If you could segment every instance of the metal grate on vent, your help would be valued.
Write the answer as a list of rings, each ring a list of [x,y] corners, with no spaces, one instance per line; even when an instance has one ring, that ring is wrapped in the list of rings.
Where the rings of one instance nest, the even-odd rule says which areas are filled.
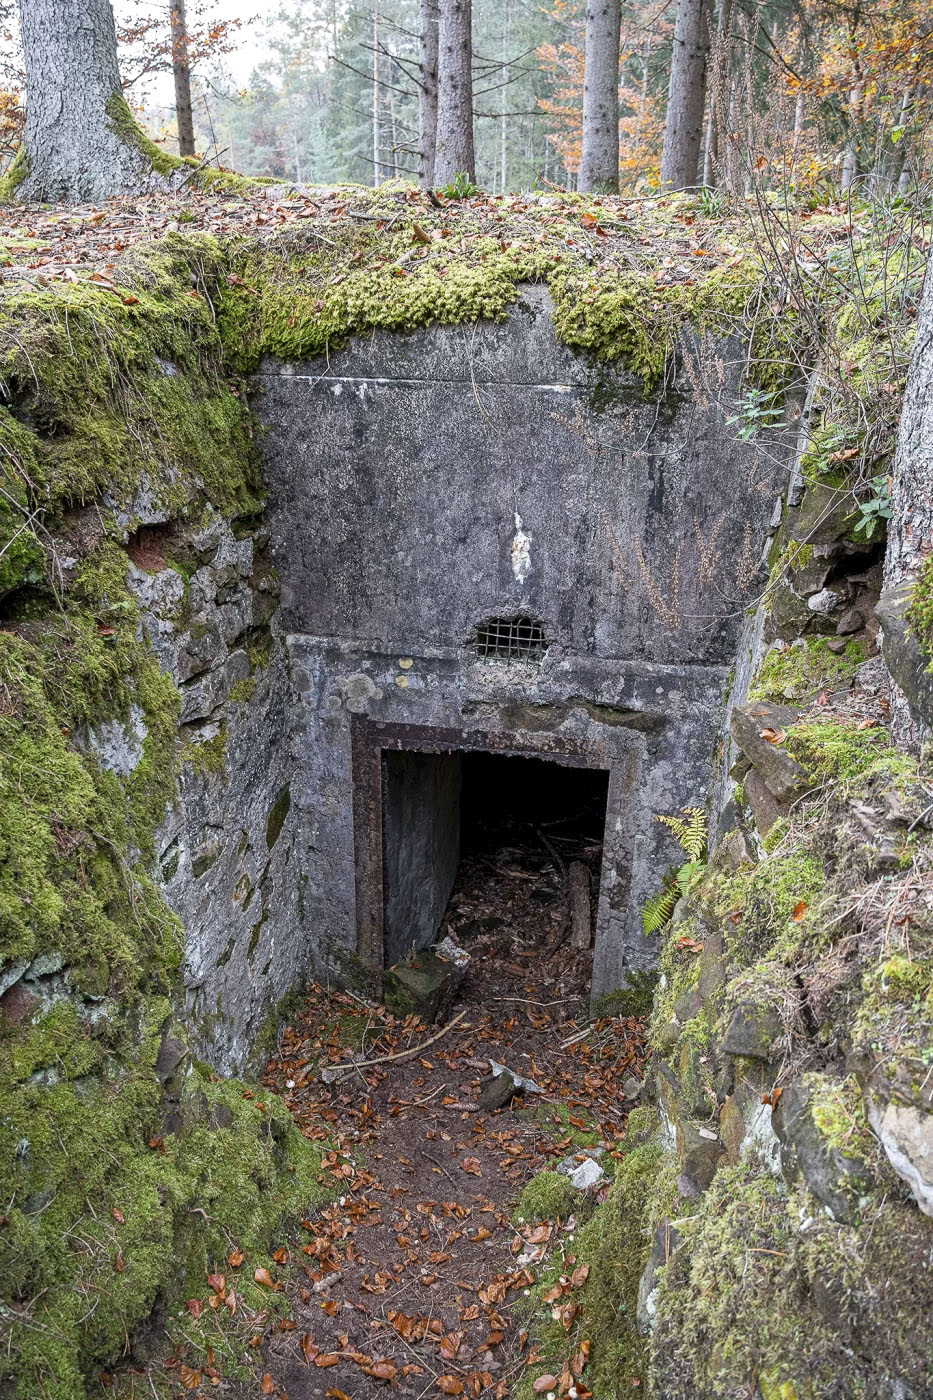
[[[518,615],[509,617],[492,617],[478,624],[476,628],[474,646],[478,658],[482,660],[506,662],[538,662],[542,660],[548,645],[542,625],[534,618],[528,615]]]

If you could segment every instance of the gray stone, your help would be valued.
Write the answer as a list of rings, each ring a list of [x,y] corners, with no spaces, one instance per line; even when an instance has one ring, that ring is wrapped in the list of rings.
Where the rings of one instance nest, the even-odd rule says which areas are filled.
[[[792,757],[780,742],[774,742],[766,736],[784,734],[801,712],[793,707],[756,702],[748,705],[734,707],[730,719],[730,733],[742,751],[752,762],[774,796],[779,801],[787,801],[806,789],[807,783],[805,771]]]
[[[19,960],[0,971],[0,998],[4,995],[8,989],[15,985],[21,978],[30,965],[28,960]]]
[[[229,654],[223,653],[225,658],[222,664],[182,688],[181,723],[187,723],[208,718],[223,703],[228,699],[231,690],[237,681],[246,679],[250,674],[250,664],[246,651],[238,650]]]
[[[174,1080],[178,1078],[179,1067],[184,1065],[190,1054],[188,1045],[176,1036],[166,1035],[162,1041],[156,1058],[155,1071],[157,1077],[163,1085],[168,1085]]]
[[[912,714],[924,732],[928,732],[933,724],[933,672],[929,671],[930,660],[921,650],[917,637],[911,629],[906,616],[913,589],[912,583],[905,582],[882,592],[874,612],[882,628],[882,651],[885,663],[898,686],[905,694]]]
[[[861,630],[865,624],[865,620],[861,612],[855,607],[850,607],[842,613],[836,625],[837,635],[841,637],[853,634]]]
[[[716,857],[726,869],[735,872],[745,863],[755,863],[756,857],[745,832],[740,828],[734,828],[719,843],[716,849]],[[751,770],[746,769],[746,774]]]
[[[706,1190],[710,1185],[717,1170],[724,1158],[725,1150],[717,1132],[710,1128],[706,1128],[685,1117],[680,1117],[676,1124],[677,1152],[681,1171],[702,1190]]]
[[[782,1032],[782,1023],[778,1012],[771,1006],[745,1002],[735,1008],[722,1042],[722,1051],[726,1054],[764,1060],[769,1059],[775,1042]]]
[[[632,1102],[640,1098],[642,1090],[642,1082],[633,1075],[627,1075],[623,1081],[622,1085],[622,1089],[624,1097],[627,1102]]]
[[[503,1073],[490,1077],[482,1088],[478,1100],[478,1107],[485,1112],[492,1112],[507,1106],[516,1094],[521,1092],[510,1071],[506,1070]]]
[[[30,980],[52,976],[61,971],[65,966],[65,956],[60,950],[51,950],[37,956],[29,965],[26,975]],[[0,991],[4,990],[1,978],[0,980]]]
[[[400,1016],[415,1015],[428,1024],[443,1017],[448,1011],[462,980],[463,972],[456,964],[442,960],[429,950],[424,950],[409,961],[387,970],[383,979],[383,998],[386,1006],[394,1014]]]
[[[648,1262],[639,1281],[636,1316],[638,1330],[641,1335],[648,1335],[652,1328],[657,1306],[659,1283],[659,1273],[670,1261],[680,1242],[680,1233],[670,1221],[665,1220],[655,1230]]]
[[[859,1194],[869,1183],[864,1161],[846,1155],[828,1141],[812,1114],[813,1090],[805,1081],[796,1080],[785,1086],[772,1115],[773,1126],[781,1145],[782,1171],[790,1183],[800,1175],[815,1198],[838,1222],[852,1222],[857,1212]]]
[[[799,508],[789,513],[789,521],[793,538],[801,542],[816,545],[832,544],[849,536],[860,518],[860,513],[854,503],[850,492],[823,483],[809,482]]]
[[[751,809],[759,833],[763,836],[769,832],[777,820],[786,814],[786,808],[775,798],[757,769],[753,769],[745,780],[744,789],[747,801]]]

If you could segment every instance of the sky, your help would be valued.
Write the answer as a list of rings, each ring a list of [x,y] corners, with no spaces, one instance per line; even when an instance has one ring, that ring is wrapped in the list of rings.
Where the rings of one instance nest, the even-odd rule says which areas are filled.
[[[267,20],[279,9],[281,0],[240,0],[212,0],[209,13],[221,20],[241,20],[241,26],[235,36],[235,47],[222,60],[224,68],[238,87],[246,85],[252,70],[267,56],[262,35]],[[174,92],[171,74],[167,72],[153,78],[147,85],[147,106],[168,107],[174,104]],[[118,21],[140,7],[114,0],[114,11]],[[189,9],[193,12],[197,6],[189,0]]]

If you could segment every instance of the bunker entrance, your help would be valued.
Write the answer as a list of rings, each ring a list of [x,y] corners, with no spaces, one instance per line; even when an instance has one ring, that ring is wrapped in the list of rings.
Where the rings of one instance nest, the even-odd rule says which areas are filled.
[[[472,955],[472,980],[496,963],[499,981],[539,976],[544,984],[560,980],[562,990],[583,995],[588,991],[601,878],[609,780],[609,771],[544,758],[469,751],[433,752],[402,751],[383,752],[383,813],[384,953],[386,966],[448,934]]]

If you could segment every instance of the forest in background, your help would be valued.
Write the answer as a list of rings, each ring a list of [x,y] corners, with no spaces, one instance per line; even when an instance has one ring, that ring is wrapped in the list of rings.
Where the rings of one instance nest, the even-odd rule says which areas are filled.
[[[705,115],[697,182],[738,194],[769,187],[821,199],[861,181],[874,193],[903,190],[928,166],[930,85],[933,72],[933,10],[925,0],[720,0],[694,3],[706,32],[701,74]],[[419,37],[425,4],[409,0],[290,0],[238,21],[209,1],[188,6],[185,39],[190,66],[195,151],[212,164],[304,183],[380,183],[388,178],[417,179],[419,160]],[[583,124],[585,0],[472,0],[472,66],[477,185],[493,194],[517,190],[578,187]],[[643,195],[659,188],[677,7],[673,0],[624,0],[621,6],[618,100],[620,192]],[[173,65],[171,16],[179,7],[126,0],[117,7],[121,70],[128,99],[166,150],[178,150],[174,108],[154,96],[154,76]],[[10,4],[0,5],[10,21],[4,73],[2,151],[9,162],[21,138],[22,82]],[[243,86],[231,76],[229,55],[245,40],[264,56]]]

